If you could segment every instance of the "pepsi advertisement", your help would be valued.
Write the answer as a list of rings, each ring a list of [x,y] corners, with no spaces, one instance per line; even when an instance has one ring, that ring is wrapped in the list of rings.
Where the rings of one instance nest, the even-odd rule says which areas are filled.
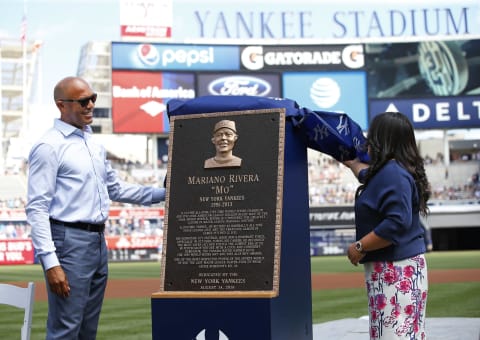
[[[249,74],[243,73],[197,73],[197,96],[212,95],[230,95],[234,96],[243,95],[269,97],[281,97],[280,76],[279,74],[273,74],[253,73]]]
[[[239,57],[239,46],[233,46],[210,45],[160,44],[138,43],[120,43],[112,42],[112,69],[158,70],[207,70],[238,70],[240,66]]]

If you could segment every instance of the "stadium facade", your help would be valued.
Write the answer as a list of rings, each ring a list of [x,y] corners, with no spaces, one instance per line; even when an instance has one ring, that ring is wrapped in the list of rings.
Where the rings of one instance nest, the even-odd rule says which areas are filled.
[[[29,121],[29,106],[34,78],[37,72],[39,49],[42,43],[38,41],[0,40],[0,96],[1,100],[0,115],[0,128],[1,136],[0,159],[0,170],[3,170],[7,164],[9,148],[12,139],[23,136],[27,133]]]

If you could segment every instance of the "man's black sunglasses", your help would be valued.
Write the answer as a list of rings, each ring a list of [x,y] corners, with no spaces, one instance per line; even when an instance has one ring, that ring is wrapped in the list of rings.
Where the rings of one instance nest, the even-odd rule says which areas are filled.
[[[81,106],[85,108],[89,103],[91,100],[94,104],[95,103],[97,98],[97,94],[95,93],[90,96],[85,98],[77,99],[58,99],[59,101],[68,102],[78,102]]]

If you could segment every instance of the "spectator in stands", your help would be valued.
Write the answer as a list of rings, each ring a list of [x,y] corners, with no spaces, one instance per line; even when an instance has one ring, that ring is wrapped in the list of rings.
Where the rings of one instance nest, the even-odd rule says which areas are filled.
[[[479,173],[474,173],[476,174],[473,174],[471,179],[473,195],[471,195],[475,198],[479,199],[480,197],[480,177]]]
[[[400,113],[387,112],[377,115],[371,123],[367,138],[368,151],[371,159],[369,166],[357,160],[343,162],[349,167],[362,183],[356,191],[355,208],[356,241],[348,247],[348,257],[353,265],[364,264],[365,278],[369,301],[370,338],[407,339],[423,339],[425,335],[425,315],[428,287],[426,260],[424,254],[426,250],[424,238],[424,230],[421,224],[420,215],[426,215],[429,196],[429,186],[422,159],[418,151],[413,128],[407,117]]]
[[[45,273],[49,303],[46,335],[46,339],[95,339],[108,275],[108,257],[104,234],[105,222],[109,216],[109,200],[146,205],[159,202],[165,198],[165,189],[131,184],[121,181],[106,158],[106,149],[93,140],[90,126],[97,95],[84,79],[76,77],[67,77],[58,82],[54,90],[55,103],[60,112],[60,118],[55,120],[54,125],[33,147],[29,156],[28,197],[26,207],[27,219],[32,228],[32,241]]]

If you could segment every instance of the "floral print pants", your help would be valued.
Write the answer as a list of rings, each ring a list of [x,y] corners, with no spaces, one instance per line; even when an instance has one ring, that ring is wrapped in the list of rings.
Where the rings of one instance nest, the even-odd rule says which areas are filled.
[[[370,339],[397,339],[420,340],[426,339],[425,328],[425,314],[428,290],[427,265],[423,254],[404,260],[391,262],[383,261],[365,263],[365,277],[369,303]]]

